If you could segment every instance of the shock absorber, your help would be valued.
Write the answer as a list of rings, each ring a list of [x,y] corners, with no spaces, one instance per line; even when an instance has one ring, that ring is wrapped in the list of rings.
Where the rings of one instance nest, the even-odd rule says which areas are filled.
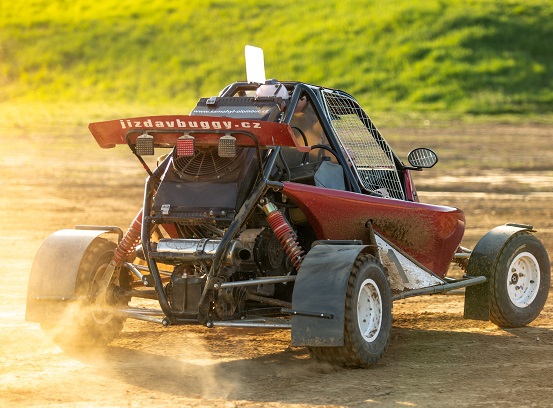
[[[114,252],[112,259],[115,263],[115,267],[121,265],[134,250],[140,241],[142,222],[142,217],[143,213],[141,209],[132,222],[129,228],[125,234],[123,238],[119,243]]]
[[[268,223],[284,249],[290,261],[297,271],[301,265],[305,252],[298,242],[297,237],[292,228],[281,212],[276,206],[265,198],[262,202],[262,209],[266,214]]]

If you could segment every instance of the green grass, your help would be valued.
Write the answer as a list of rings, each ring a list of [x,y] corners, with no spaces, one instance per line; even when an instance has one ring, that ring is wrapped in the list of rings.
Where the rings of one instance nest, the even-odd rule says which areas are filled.
[[[354,95],[368,111],[393,112],[441,112],[450,115],[547,115],[553,112],[553,5],[550,0],[427,0],[423,1],[399,0],[384,2],[369,0],[296,1],[238,0],[117,0],[89,2],[84,0],[3,0],[0,4],[0,103],[46,102],[93,103],[103,105],[132,104],[153,108],[170,105],[187,112],[199,97],[213,95],[230,82],[245,79],[243,48],[246,43],[264,48],[268,77],[309,82],[342,89]]]

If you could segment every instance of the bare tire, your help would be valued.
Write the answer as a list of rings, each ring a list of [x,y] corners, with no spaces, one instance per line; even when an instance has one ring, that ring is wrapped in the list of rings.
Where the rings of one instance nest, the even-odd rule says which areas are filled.
[[[345,304],[344,345],[337,347],[311,347],[310,351],[313,357],[319,360],[347,367],[367,367],[376,363],[381,359],[388,345],[392,323],[392,310],[391,293],[388,281],[381,264],[372,256],[360,255],[355,262],[349,278]]]
[[[491,274],[490,291],[491,295],[490,312],[490,320],[501,327],[522,327],[533,321],[541,312],[547,299],[550,285],[550,267],[548,255],[541,242],[531,234],[524,232],[515,235],[505,246],[498,257]]]
[[[59,321],[55,323],[42,323],[42,328],[52,337],[55,342],[64,347],[77,348],[87,346],[103,346],[112,341],[121,331],[126,319],[115,315],[106,310],[106,307],[127,305],[128,301],[117,293],[121,293],[120,288],[112,283],[108,290],[107,305],[101,306],[97,299],[99,289],[96,282],[101,277],[112,257],[116,244],[103,238],[96,238],[87,249],[80,263],[76,285],[76,296],[77,300],[70,302],[59,317]]]

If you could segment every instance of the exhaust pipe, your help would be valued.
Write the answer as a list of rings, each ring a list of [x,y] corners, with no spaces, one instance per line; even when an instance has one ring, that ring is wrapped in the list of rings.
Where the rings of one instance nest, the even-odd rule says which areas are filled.
[[[221,242],[220,239],[205,239],[160,239],[156,249],[155,254],[162,254],[162,256],[169,256],[174,255],[175,258],[182,256],[189,259],[195,256],[201,256],[205,261],[205,258],[213,258]],[[226,252],[223,257],[223,263],[228,266],[238,265],[243,261],[247,261],[253,258],[251,250],[244,248],[241,242],[237,240],[232,240],[229,245]]]

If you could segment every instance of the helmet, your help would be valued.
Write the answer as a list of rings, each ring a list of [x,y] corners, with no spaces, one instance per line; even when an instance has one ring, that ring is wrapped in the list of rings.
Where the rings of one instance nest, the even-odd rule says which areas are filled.
[[[280,97],[284,99],[288,99],[289,95],[287,90],[285,86],[281,83],[275,80],[267,80],[264,84],[259,86],[256,91],[256,97]]]

